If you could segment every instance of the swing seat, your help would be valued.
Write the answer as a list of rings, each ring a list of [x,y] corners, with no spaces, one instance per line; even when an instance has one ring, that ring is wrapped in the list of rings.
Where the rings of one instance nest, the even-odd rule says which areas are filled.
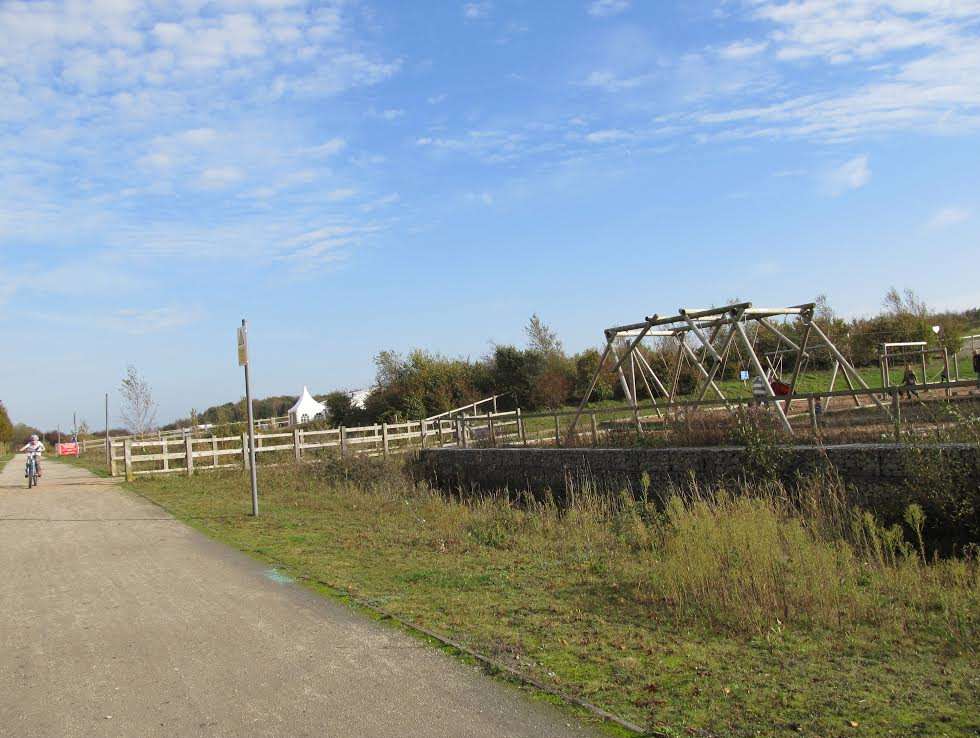
[[[775,396],[788,396],[791,392],[791,387],[787,384],[778,380],[773,380],[771,383],[771,387]]]

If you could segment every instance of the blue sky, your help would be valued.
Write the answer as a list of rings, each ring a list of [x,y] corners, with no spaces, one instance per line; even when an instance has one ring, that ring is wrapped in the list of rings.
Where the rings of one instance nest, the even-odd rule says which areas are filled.
[[[127,364],[135,364],[153,386],[162,421],[241,396],[241,379],[234,352],[234,326],[249,317],[256,395],[368,386],[376,351],[421,346],[450,355],[483,356],[494,342],[520,342],[527,317],[537,311],[574,350],[597,343],[603,327],[684,306],[717,304],[736,296],[763,304],[797,304],[823,292],[845,316],[875,312],[888,286],[913,287],[935,308],[980,305],[980,3],[976,0],[685,0],[603,0],[447,2],[230,0],[42,2],[0,2],[0,326],[5,344],[0,393],[15,420],[66,427],[73,411],[100,428],[103,392],[116,389]]]

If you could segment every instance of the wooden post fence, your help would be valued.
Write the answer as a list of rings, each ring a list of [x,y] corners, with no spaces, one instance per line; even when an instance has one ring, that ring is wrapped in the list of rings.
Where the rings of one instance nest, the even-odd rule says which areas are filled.
[[[124,455],[125,475],[126,481],[133,481],[134,477],[133,469],[132,450],[132,442],[129,438],[124,441]]]

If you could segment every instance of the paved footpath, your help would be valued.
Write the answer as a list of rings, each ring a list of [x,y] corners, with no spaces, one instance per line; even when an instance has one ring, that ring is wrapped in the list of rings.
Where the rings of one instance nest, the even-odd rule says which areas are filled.
[[[23,475],[23,457],[17,456],[0,474],[0,736],[151,738],[155,736],[412,737],[583,736],[592,734],[546,704],[533,703],[517,690],[408,637],[277,577],[262,565],[174,520],[159,508],[77,467],[47,461],[41,486],[28,492]]]

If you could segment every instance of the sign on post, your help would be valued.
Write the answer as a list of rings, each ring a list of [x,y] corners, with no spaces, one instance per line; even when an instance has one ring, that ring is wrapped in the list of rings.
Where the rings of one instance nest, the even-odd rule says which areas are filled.
[[[239,366],[245,367],[248,361],[247,331],[245,325],[238,327],[237,334],[237,340],[238,362]]]

